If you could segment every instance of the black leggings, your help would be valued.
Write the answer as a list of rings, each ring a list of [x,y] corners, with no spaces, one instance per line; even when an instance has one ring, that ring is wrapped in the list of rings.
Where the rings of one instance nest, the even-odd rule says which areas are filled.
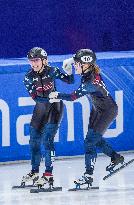
[[[31,118],[31,123],[30,125],[35,128],[35,129],[40,130],[43,128],[46,123],[59,124],[61,121],[63,114],[63,103],[61,100],[60,102],[50,103],[36,103],[33,113],[32,120]]]
[[[116,117],[118,113],[118,108],[116,104],[112,104],[108,107],[110,108],[104,109],[96,109],[93,107],[91,112],[90,114],[89,125],[89,129],[93,129],[94,131],[103,135],[113,121]]]

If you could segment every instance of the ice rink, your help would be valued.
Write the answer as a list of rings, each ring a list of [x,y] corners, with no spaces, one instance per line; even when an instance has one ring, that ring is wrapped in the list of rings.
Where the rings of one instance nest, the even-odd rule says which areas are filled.
[[[109,164],[110,160],[107,156],[100,155],[97,159],[94,176],[94,181],[93,185],[99,186],[99,190],[91,190],[85,191],[69,192],[68,188],[74,188],[73,182],[75,179],[80,178],[84,171],[84,158],[78,158],[59,160],[55,160],[54,165],[54,172],[55,186],[62,186],[64,191],[60,191],[48,193],[30,193],[30,189],[18,189],[12,190],[12,185],[19,185],[21,180],[22,176],[28,173],[31,169],[30,162],[16,164],[6,165],[0,165],[0,204],[5,205],[67,205],[89,205],[87,204],[96,205],[134,205],[134,163],[130,165],[126,168],[104,182],[102,179],[106,174],[105,167]],[[126,162],[134,157],[134,153],[123,153]],[[40,175],[42,174],[44,162],[41,162]]]

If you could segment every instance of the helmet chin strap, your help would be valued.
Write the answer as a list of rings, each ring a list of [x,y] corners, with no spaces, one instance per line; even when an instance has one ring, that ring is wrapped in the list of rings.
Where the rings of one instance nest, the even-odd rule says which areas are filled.
[[[83,65],[81,65],[82,71],[82,75],[88,70],[92,71],[93,69],[93,65],[91,65],[93,64],[89,65],[89,67],[84,70],[83,69]],[[92,67],[92,70],[88,69],[91,67]]]
[[[82,76],[84,74],[83,65],[81,65],[82,71]]]
[[[84,71],[83,66],[81,63],[82,72],[82,76],[89,68],[85,69]]]

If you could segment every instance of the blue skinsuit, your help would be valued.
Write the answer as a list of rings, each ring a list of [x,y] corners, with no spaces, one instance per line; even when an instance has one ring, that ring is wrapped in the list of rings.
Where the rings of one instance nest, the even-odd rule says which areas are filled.
[[[69,94],[59,93],[57,98],[60,99],[69,101],[73,101],[85,95],[92,101],[92,107],[89,120],[88,131],[84,142],[85,146],[85,161],[86,171],[90,174],[94,173],[93,172],[93,165],[96,160],[97,156],[96,147],[97,147],[101,148],[103,153],[104,153],[110,157],[115,157],[113,156],[117,154],[105,140],[102,136],[107,129],[116,117],[118,113],[118,109],[117,105],[110,95],[104,83],[100,74],[95,74],[95,72],[91,71],[88,72],[83,74],[82,75],[81,84],[79,88],[71,94]]]
[[[36,103],[33,113],[30,125],[30,141],[31,157],[32,171],[35,172],[39,172],[39,168],[41,159],[41,144],[42,142],[45,148],[45,162],[46,172],[52,172],[53,168],[51,158],[51,151],[54,151],[54,137],[58,129],[63,113],[63,101],[52,103],[49,102],[49,94],[54,91],[56,91],[55,82],[56,79],[59,79],[65,82],[70,83],[74,83],[74,79],[73,75],[70,75],[64,74],[57,68],[46,66],[42,72],[38,73],[31,69],[25,76],[24,81],[25,86],[28,91],[30,95]]]

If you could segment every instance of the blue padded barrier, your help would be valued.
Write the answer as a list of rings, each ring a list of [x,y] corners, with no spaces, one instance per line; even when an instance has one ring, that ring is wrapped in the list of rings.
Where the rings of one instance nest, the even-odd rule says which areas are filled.
[[[0,59],[0,83],[1,81],[0,91],[0,161],[8,161],[30,159],[29,140],[29,123],[34,105],[34,101],[29,96],[23,84],[23,80],[25,73],[29,70],[29,65],[26,58],[14,59]],[[97,62],[101,69],[103,78],[109,90],[119,106],[119,113],[116,120],[107,131],[104,135],[107,139],[117,151],[123,151],[134,150],[134,131],[133,127],[134,123],[134,81],[134,51],[125,52],[109,52],[97,53]],[[55,138],[56,156],[69,156],[84,154],[83,140],[87,131],[88,121],[91,105],[85,96],[74,102],[65,102],[64,116],[60,128]],[[75,84],[71,85],[65,85],[67,84],[58,80],[56,83],[58,91],[63,92],[70,93],[76,89],[80,83],[80,76],[75,75]],[[49,56],[49,61],[52,66],[58,66],[62,71],[62,61],[72,55],[63,55],[61,56]]]

